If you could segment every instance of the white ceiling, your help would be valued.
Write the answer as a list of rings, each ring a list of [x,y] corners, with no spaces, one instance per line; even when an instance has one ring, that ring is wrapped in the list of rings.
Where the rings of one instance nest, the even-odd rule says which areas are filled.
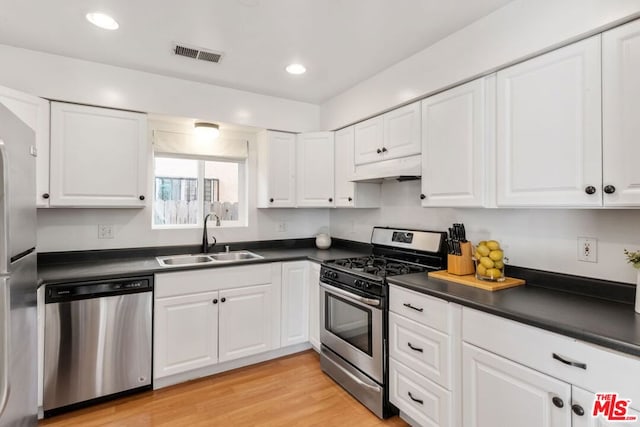
[[[314,103],[321,103],[399,61],[417,52],[509,2],[511,0],[188,0],[179,2],[174,0],[0,0],[0,43],[244,90]],[[224,52],[220,65],[174,56],[172,52],[173,41]],[[120,24],[120,30],[108,31],[92,26],[83,18],[88,11],[101,11],[111,14]],[[291,62],[302,62],[309,70],[303,76],[290,76],[283,69]]]

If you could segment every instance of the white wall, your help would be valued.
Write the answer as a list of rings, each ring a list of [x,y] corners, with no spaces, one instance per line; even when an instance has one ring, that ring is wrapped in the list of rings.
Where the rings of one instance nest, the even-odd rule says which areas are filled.
[[[151,229],[152,209],[150,202],[145,209],[38,209],[38,251],[42,252],[155,246],[200,244],[202,237],[202,228],[194,228],[167,230],[163,229]],[[329,227],[329,211],[325,209],[256,209],[256,173],[257,161],[255,135],[246,134],[249,144],[248,227],[217,228],[210,222],[208,227],[219,243],[228,242],[296,238],[308,238]],[[114,226],[115,239],[98,239],[98,224]],[[286,232],[277,232],[279,223],[286,223]]]
[[[0,69],[0,85],[47,98],[52,99],[175,116],[186,117],[266,128],[293,131],[309,131],[318,129],[320,107],[316,105],[201,83],[195,82],[55,55],[0,45],[0,55],[2,62]]]
[[[640,0],[516,0],[412,56],[398,63],[326,102],[321,106],[320,129],[335,129],[361,120],[398,105],[494,70],[508,64],[575,39],[599,32],[604,28],[640,15]]]
[[[445,231],[454,222],[464,222],[469,240],[476,242],[490,238],[501,241],[510,264],[532,268],[631,283],[636,283],[636,270],[626,263],[623,248],[640,250],[640,210],[633,210],[557,209],[482,209],[422,208],[419,201],[420,181],[399,183],[390,180],[382,185],[382,209],[332,210],[330,220],[332,236],[365,242],[370,242],[371,227],[376,226],[386,226]],[[598,238],[598,263],[587,263],[577,261],[577,236]]]

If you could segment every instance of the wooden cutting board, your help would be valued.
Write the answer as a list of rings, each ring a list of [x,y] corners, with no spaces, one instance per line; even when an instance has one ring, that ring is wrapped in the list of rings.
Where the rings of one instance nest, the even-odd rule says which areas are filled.
[[[526,284],[525,280],[516,278],[506,277],[504,281],[500,282],[483,281],[476,278],[474,274],[461,276],[451,274],[447,272],[447,269],[434,272],[429,272],[428,276],[435,278],[449,281],[490,291],[495,291],[509,288]]]

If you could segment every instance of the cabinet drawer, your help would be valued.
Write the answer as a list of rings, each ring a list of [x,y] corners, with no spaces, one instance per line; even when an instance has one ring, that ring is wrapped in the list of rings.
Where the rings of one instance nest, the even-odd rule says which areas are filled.
[[[450,390],[450,366],[451,356],[449,336],[443,333],[393,313],[389,313],[389,355],[420,373],[429,379]]]
[[[418,374],[395,359],[390,358],[390,376],[389,380],[390,386],[389,397],[391,402],[410,417],[422,426],[429,427],[446,427],[451,425],[451,393]]]
[[[272,263],[270,264],[247,265],[228,267],[159,273],[155,274],[154,292],[155,298],[190,294],[244,286],[260,285],[274,282],[273,274],[280,276],[281,263]]]
[[[389,302],[391,311],[416,321],[422,324],[443,332],[448,333],[450,329],[449,308],[449,304],[445,301],[393,285],[390,285],[390,295]]]
[[[463,340],[494,353],[595,393],[609,390],[635,402],[640,402],[640,388],[635,380],[630,379],[640,378],[640,358],[623,354],[534,327],[468,308],[463,308]],[[554,354],[564,360],[578,362],[584,364],[584,368],[568,365],[554,358]]]

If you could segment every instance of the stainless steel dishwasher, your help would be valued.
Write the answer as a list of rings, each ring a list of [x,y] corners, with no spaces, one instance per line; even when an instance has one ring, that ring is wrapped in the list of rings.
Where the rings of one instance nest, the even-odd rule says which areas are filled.
[[[84,405],[140,390],[151,388],[152,370],[152,304],[153,276],[134,278],[48,285],[45,290],[44,389],[43,403],[44,415],[48,416]]]

